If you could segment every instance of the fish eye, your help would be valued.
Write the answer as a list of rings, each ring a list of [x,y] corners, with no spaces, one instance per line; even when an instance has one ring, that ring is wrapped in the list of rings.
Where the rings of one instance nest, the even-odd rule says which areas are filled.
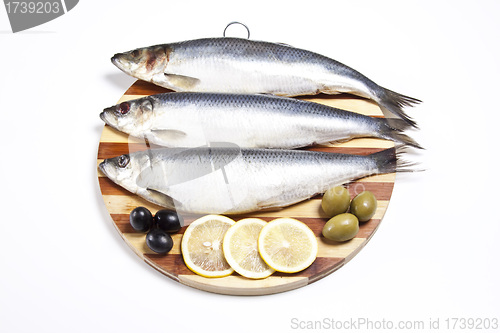
[[[118,111],[123,115],[124,115],[128,113],[130,109],[130,104],[127,102],[122,102],[119,106]]]
[[[126,167],[128,164],[130,160],[129,156],[126,154],[122,155],[118,158],[118,166],[122,168]]]
[[[134,58],[138,57],[140,55],[140,51],[137,49],[133,51],[132,50],[131,54]]]

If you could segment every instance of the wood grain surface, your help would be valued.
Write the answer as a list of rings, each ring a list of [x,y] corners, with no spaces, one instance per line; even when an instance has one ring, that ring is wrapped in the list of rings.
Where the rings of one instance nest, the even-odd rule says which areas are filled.
[[[375,215],[370,221],[360,224],[360,231],[354,239],[341,243],[326,240],[320,233],[327,219],[320,207],[321,195],[281,210],[260,212],[230,217],[237,221],[246,217],[258,217],[268,221],[278,217],[293,217],[307,224],[317,236],[319,247],[318,257],[310,267],[303,271],[295,274],[275,273],[269,277],[261,280],[248,279],[235,273],[225,278],[207,278],[199,276],[190,271],[184,263],[180,249],[180,242],[187,225],[200,216],[184,216],[185,225],[179,233],[173,235],[174,248],[166,255],[157,254],[150,250],[145,243],[145,234],[137,232],[129,225],[129,213],[137,206],[147,207],[153,213],[162,208],[131,193],[112,182],[98,170],[98,179],[103,199],[117,231],[134,252],[147,263],[170,278],[183,284],[199,289],[215,293],[235,295],[264,295],[286,291],[305,286],[328,275],[341,267],[355,256],[366,244],[376,231],[387,209],[394,186],[395,174],[378,175],[365,178],[347,185],[352,197],[364,190],[372,190],[378,201],[378,207]],[[97,165],[104,159],[149,148],[143,140],[131,137],[104,125],[100,140],[97,159]],[[301,97],[303,99],[377,117],[384,117],[376,104],[365,99],[344,95],[320,95]],[[393,142],[379,139],[363,139],[332,145],[324,145],[307,148],[314,150],[365,155],[394,146]],[[169,90],[139,80],[134,83],[116,103],[158,93],[169,92]]]

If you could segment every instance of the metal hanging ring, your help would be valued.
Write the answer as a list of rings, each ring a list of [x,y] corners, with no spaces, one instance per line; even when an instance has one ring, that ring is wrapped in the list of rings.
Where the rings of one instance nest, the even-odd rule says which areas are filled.
[[[244,24],[240,22],[236,21],[232,21],[234,22],[230,22],[225,28],[223,32],[223,37],[226,37],[226,31],[230,25],[237,24],[241,25],[246,28],[247,32],[247,39],[251,38],[250,37],[250,31],[248,27]]]

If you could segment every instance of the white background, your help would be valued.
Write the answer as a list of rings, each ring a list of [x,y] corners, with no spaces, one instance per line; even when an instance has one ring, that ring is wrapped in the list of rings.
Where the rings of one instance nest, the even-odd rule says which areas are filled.
[[[440,329],[445,331],[446,317],[500,317],[499,218],[498,162],[500,25],[500,1],[248,1],[121,1],[81,1],[71,12],[51,22],[13,35],[4,9],[0,9],[0,97],[1,187],[3,196],[0,217],[0,332],[175,332],[180,330],[192,332],[292,332],[294,319],[303,322],[332,318],[339,321],[362,317],[374,321],[425,321],[440,319]],[[148,45],[221,35],[226,24],[236,19],[249,25],[252,39],[282,42],[321,53],[355,68],[383,86],[425,101],[407,112],[419,123],[421,130],[412,134],[427,150],[410,154],[409,159],[422,162],[425,172],[398,176],[387,214],[374,237],[353,260],[333,274],[309,286],[281,294],[257,297],[223,296],[195,290],[172,281],[142,262],[119,237],[104,206],[97,182],[96,155],[103,124],[98,115],[103,108],[114,104],[134,81],[114,67],[109,60],[114,53]],[[244,35],[235,27],[233,35]]]

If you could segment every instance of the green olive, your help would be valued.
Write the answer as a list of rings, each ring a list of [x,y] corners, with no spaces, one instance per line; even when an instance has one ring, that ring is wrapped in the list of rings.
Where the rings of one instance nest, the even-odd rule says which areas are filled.
[[[354,198],[351,203],[350,208],[350,212],[356,216],[360,222],[365,222],[371,219],[374,215],[376,211],[377,205],[377,201],[375,197],[372,192],[368,191],[363,191]]]
[[[341,186],[337,186],[327,190],[323,196],[321,204],[323,210],[329,218],[339,214],[346,212],[349,207],[350,201],[350,197],[349,193],[347,189]]]
[[[335,216],[328,221],[325,225],[322,232],[323,236],[328,239],[340,242],[346,241],[351,239],[355,237],[359,230],[359,222],[356,216],[352,214],[348,213],[344,213]]]

